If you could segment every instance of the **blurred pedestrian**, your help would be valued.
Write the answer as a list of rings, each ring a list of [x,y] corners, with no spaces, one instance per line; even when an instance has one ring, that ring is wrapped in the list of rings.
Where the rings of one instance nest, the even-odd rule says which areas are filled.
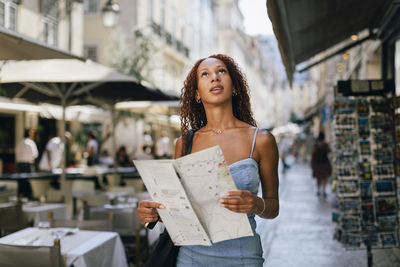
[[[317,194],[318,196],[322,195],[325,199],[326,195],[325,188],[326,188],[327,178],[331,175],[332,169],[328,156],[328,153],[330,153],[330,149],[329,145],[325,141],[325,136],[323,132],[320,132],[316,141],[312,149],[311,161],[312,173],[313,177],[316,178],[317,186]]]
[[[65,147],[60,136],[55,136],[49,140],[43,153],[39,164],[39,169],[43,171],[50,171],[57,168],[60,168],[64,154],[63,156],[64,151],[64,147]],[[65,138],[66,144],[70,143],[72,139],[72,136],[70,132],[65,132]]]
[[[143,136],[142,141],[143,145],[149,146],[153,146],[154,144],[153,145],[153,140],[151,135],[151,131],[149,130],[145,130]]]
[[[285,173],[290,167],[290,166],[287,161],[291,148],[293,144],[293,139],[288,136],[287,134],[283,134],[283,135],[279,142],[278,148],[281,161],[283,165],[282,172]]]
[[[127,146],[123,145],[121,146],[120,146],[116,154],[116,157],[118,166],[125,167],[132,166],[131,161],[127,152],[126,147]]]
[[[86,150],[87,162],[87,166],[92,166],[98,163],[98,149],[99,147],[97,139],[97,132],[93,130],[94,131],[90,131],[87,135],[88,138]]]
[[[164,131],[163,130],[161,137],[157,140],[156,145],[156,158],[161,159],[167,159],[171,157],[170,146],[170,140],[166,132]]]
[[[24,139],[19,141],[16,147],[16,153],[17,171],[20,173],[28,173],[35,172],[35,165],[34,167],[35,160],[38,156],[38,150],[36,144],[34,140],[35,130],[33,129],[25,129],[24,134]],[[32,198],[32,192],[30,184],[28,180],[18,180],[18,196]]]
[[[274,136],[266,130],[257,128],[256,123],[252,115],[249,97],[249,90],[247,82],[242,72],[233,59],[226,55],[219,54],[198,60],[187,75],[181,95],[181,104],[180,108],[182,137],[176,142],[175,158],[179,158],[187,154],[194,153],[217,145],[221,148],[233,178],[238,188],[219,198],[220,205],[232,212],[247,214],[254,235],[215,243],[210,246],[180,246],[176,266],[228,266],[232,265],[251,266],[262,266],[264,261],[260,238],[255,231],[255,214],[262,218],[273,218],[277,216],[279,211],[278,186],[278,152]],[[164,208],[161,203],[149,201],[140,201],[138,210],[139,218],[143,223],[157,221],[158,217],[157,209]],[[190,128],[194,133],[193,139],[188,138]],[[260,197],[256,195],[261,187]]]

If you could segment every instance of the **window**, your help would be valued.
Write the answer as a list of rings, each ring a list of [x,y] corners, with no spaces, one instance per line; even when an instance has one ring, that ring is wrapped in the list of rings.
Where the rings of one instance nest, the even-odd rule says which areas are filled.
[[[1,2],[0,3],[0,26],[6,27],[5,26],[5,3]]]
[[[85,58],[89,59],[96,62],[98,61],[97,54],[97,46],[85,46],[84,49],[84,54]]]
[[[153,20],[153,0],[148,0],[148,18],[151,23]]]
[[[17,19],[17,12],[16,7],[10,6],[9,7],[9,28],[12,30],[16,31]]]
[[[0,0],[0,26],[16,31],[17,29],[17,6],[13,1],[9,0]]]
[[[186,41],[185,37],[186,39],[185,32],[185,24],[186,26],[185,19],[182,17],[180,17],[179,22],[180,34],[180,38],[182,42],[185,42]]]
[[[46,17],[43,19],[44,23],[44,41],[48,44],[55,46],[57,45],[57,22],[56,20],[49,17]]]
[[[166,25],[166,5],[165,0],[161,0],[160,7],[161,10],[160,15],[161,13],[160,23],[163,29],[165,29]]]
[[[58,9],[58,0],[42,0],[41,5],[41,11],[43,15],[43,38],[45,43],[55,46],[57,46],[58,34],[58,18],[59,14]]]
[[[172,7],[171,10],[171,30],[172,44],[175,44],[176,36],[176,11],[174,7]]]
[[[84,13],[87,14],[96,14],[98,11],[98,0],[85,0],[84,3]]]

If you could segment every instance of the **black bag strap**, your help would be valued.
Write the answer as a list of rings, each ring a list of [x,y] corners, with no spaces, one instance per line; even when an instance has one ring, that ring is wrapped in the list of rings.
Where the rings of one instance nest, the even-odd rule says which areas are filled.
[[[191,153],[192,148],[193,138],[195,132],[196,131],[192,129],[190,130],[189,131],[187,136],[186,147],[186,153],[183,155],[187,155]]]

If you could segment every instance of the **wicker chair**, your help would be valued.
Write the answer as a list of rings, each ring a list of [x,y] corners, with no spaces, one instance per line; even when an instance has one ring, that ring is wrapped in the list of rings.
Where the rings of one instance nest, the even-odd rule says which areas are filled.
[[[0,236],[3,236],[16,231],[20,230],[29,226],[28,222],[26,220],[23,215],[22,208],[22,204],[19,202],[15,203],[4,203],[0,204]]]
[[[65,266],[60,250],[60,244],[59,240],[55,240],[54,246],[22,246],[16,245],[0,244],[0,266],[5,267],[18,267],[22,266],[41,267],[61,267]]]

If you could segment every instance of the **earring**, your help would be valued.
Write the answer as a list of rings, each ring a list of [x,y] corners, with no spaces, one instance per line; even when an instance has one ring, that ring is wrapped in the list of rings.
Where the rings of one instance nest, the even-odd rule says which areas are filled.
[[[201,98],[197,99],[196,100],[196,101],[199,105],[201,102]]]
[[[232,94],[233,96],[237,96],[238,94],[235,90]]]

